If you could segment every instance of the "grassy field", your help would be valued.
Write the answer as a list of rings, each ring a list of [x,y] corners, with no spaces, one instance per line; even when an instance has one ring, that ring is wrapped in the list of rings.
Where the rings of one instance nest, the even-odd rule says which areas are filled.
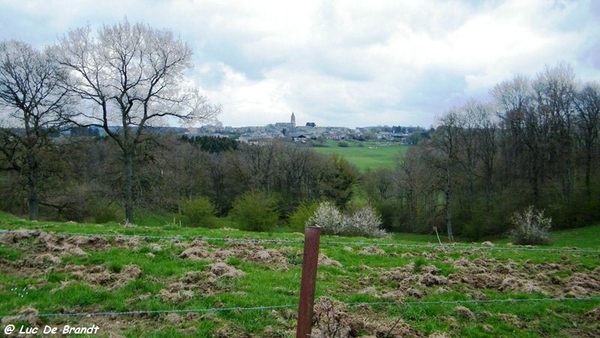
[[[336,153],[342,156],[351,163],[357,166],[363,172],[368,169],[375,169],[380,167],[393,168],[399,159],[403,157],[409,147],[405,145],[400,145],[381,142],[374,142],[342,141],[347,143],[349,147],[338,147],[338,141],[328,140],[325,147],[314,147],[315,151],[325,154],[332,154]]]
[[[303,248],[303,234],[272,234],[249,233],[231,229],[182,228],[175,225],[125,227],[115,223],[106,225],[23,221],[0,213],[0,315],[3,329],[12,324],[18,327],[98,327],[97,337],[294,337]],[[315,337],[371,336],[376,337],[590,337],[600,335],[600,226],[554,233],[554,246],[538,248],[494,244],[464,243],[439,245],[433,236],[414,236],[407,240],[351,238],[323,236],[321,240],[313,333]]]

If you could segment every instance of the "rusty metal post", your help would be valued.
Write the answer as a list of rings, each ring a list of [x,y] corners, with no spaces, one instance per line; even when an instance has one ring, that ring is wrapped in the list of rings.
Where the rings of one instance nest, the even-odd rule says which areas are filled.
[[[312,227],[306,227],[305,232],[304,253],[303,257],[302,274],[298,315],[296,338],[301,338],[310,337],[312,328],[312,321],[316,282],[318,259],[320,236],[320,227],[316,226]]]

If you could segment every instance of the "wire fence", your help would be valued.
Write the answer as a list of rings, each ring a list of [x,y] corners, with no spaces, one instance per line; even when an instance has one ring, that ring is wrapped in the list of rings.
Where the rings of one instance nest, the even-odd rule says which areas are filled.
[[[419,244],[397,243],[366,241],[339,241],[326,238],[322,238],[321,243],[322,246],[334,245],[339,246],[377,247],[384,248],[395,248],[413,250],[465,251],[470,250],[493,251],[521,251],[555,253],[565,253],[600,254],[600,250],[574,247],[564,247],[560,248],[508,245],[503,246],[475,244],[470,245],[453,243],[439,244]],[[270,239],[243,237],[245,238],[223,237],[188,236],[135,235],[123,234],[100,234],[78,233],[54,232],[53,234],[57,236],[73,236],[90,237],[113,238],[148,240],[169,240],[173,241],[194,240],[199,240],[209,242],[244,243],[249,243],[279,245],[300,244],[304,244],[304,239]],[[25,232],[22,230],[0,230],[0,234],[6,233]],[[38,235],[40,231],[27,230],[26,232],[31,235]]]
[[[275,305],[243,307],[220,307],[193,309],[150,310],[86,312],[62,313],[34,313],[0,316],[0,322],[5,323],[15,320],[27,320],[39,318],[110,317],[135,316],[156,316],[172,314],[207,313],[214,313],[233,312],[237,313],[253,311],[269,311],[298,308],[299,304],[287,304],[285,305]],[[446,252],[470,250],[475,251],[487,250],[548,252],[555,253],[573,253],[600,254],[600,250],[573,248],[545,248],[514,246],[499,246],[452,244],[419,244],[397,243],[370,241],[343,241],[330,237],[321,241],[321,246],[347,246],[397,248],[411,250],[440,250]],[[559,298],[532,298],[477,300],[442,300],[422,301],[414,300],[401,302],[395,301],[341,303],[348,307],[360,307],[364,306],[377,307],[399,307],[404,312],[411,308],[431,306],[485,306],[491,304],[514,304],[560,302],[587,302],[600,303],[600,297],[579,297],[569,298],[561,297]],[[69,233],[60,232],[53,235],[66,237],[71,236],[148,240],[167,240],[171,241],[198,240],[209,242],[240,243],[266,244],[275,245],[304,244],[304,239],[280,239],[217,237],[195,236],[163,236],[155,235],[107,234]],[[0,230],[0,234],[26,232],[30,236],[39,236],[42,231],[10,230]]]
[[[299,304],[289,304],[287,305],[259,306],[249,307],[226,307],[195,309],[157,310],[151,310],[112,312],[108,311],[104,312],[51,313],[39,314],[12,315],[0,316],[0,322],[5,322],[11,320],[26,320],[38,318],[62,318],[85,317],[108,317],[131,316],[150,316],[170,314],[204,313],[233,312],[260,311],[291,309],[297,309]],[[482,305],[508,303],[513,304],[552,302],[600,302],[600,297],[580,297],[578,298],[558,298],[504,299],[482,300],[418,301],[396,302],[363,302],[343,303],[346,307],[379,306],[392,306],[405,308],[437,305],[442,306],[451,305],[455,306],[462,305]]]

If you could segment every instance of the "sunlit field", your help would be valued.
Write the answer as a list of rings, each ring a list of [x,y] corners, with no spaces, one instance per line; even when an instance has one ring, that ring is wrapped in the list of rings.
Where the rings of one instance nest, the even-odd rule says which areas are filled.
[[[325,147],[314,147],[315,151],[325,154],[332,154],[336,153],[342,156],[351,163],[357,166],[363,172],[369,169],[373,170],[381,167],[386,168],[393,168],[404,156],[409,146],[401,145],[397,143],[383,142],[376,142],[342,141],[347,143],[349,147],[339,147],[337,141],[328,140]]]

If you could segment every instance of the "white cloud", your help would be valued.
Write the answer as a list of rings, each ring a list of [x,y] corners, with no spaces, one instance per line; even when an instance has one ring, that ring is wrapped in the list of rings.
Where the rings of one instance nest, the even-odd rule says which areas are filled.
[[[220,119],[227,125],[259,125],[288,119],[290,111],[295,111],[299,120],[306,118],[320,124],[357,126],[379,124],[430,125],[435,115],[452,104],[483,95],[495,84],[517,74],[534,75],[548,65],[564,62],[570,63],[579,77],[586,80],[597,79],[600,75],[598,55],[600,26],[594,0],[580,1],[513,0],[505,1],[439,1],[387,0],[383,1],[333,0],[293,2],[279,1],[111,0],[104,1],[0,0],[0,17],[6,28],[0,30],[0,38],[16,38],[38,45],[49,42],[69,30],[89,23],[94,27],[118,22],[127,17],[131,22],[143,21],[155,27],[171,29],[191,44],[195,51],[196,68],[192,75],[212,101],[221,102],[224,112]]]

